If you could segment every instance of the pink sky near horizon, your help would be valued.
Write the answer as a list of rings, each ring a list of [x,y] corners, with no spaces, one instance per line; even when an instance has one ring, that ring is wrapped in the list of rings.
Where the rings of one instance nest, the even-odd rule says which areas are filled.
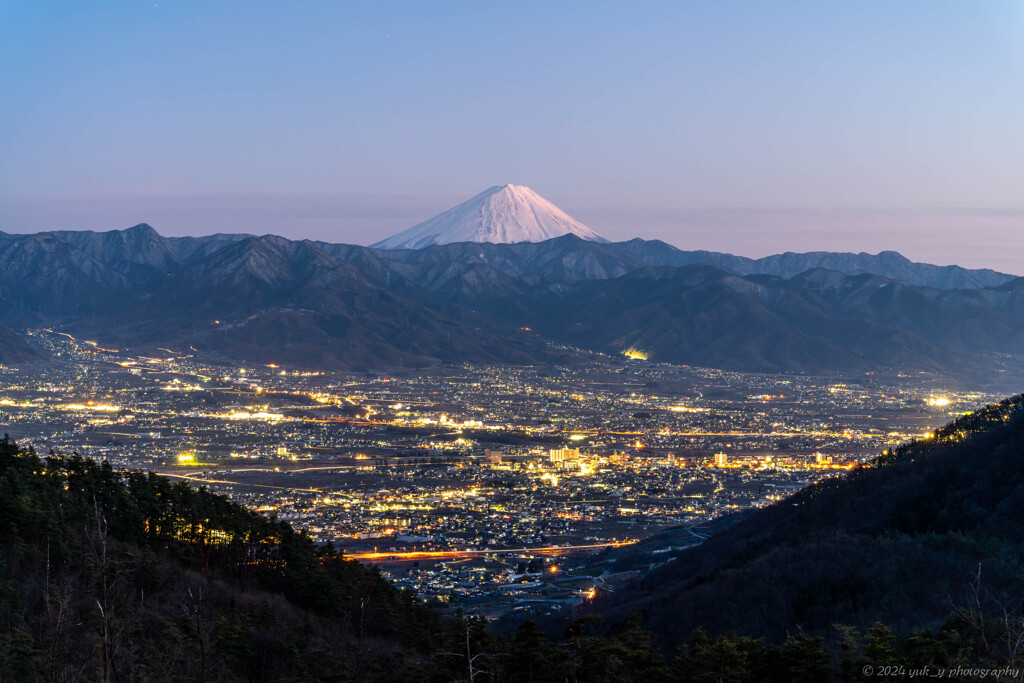
[[[146,221],[166,235],[247,232],[368,244],[419,223],[493,185],[525,184],[609,239],[655,238],[685,249],[708,249],[754,257],[786,251],[899,251],[913,260],[1022,272],[1024,260],[1024,1],[792,0],[787,2],[670,0],[483,3],[476,0],[281,3],[264,0],[53,2],[0,2],[0,93],[0,231],[20,232],[62,228],[114,229]]]

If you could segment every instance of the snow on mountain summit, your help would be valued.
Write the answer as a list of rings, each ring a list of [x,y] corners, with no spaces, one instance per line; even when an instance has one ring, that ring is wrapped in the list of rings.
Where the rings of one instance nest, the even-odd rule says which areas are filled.
[[[526,186],[506,185],[492,187],[464,202],[428,220],[372,245],[373,248],[392,249],[417,249],[432,245],[459,242],[482,242],[501,243],[538,242],[572,233],[582,239],[606,243],[604,238]]]

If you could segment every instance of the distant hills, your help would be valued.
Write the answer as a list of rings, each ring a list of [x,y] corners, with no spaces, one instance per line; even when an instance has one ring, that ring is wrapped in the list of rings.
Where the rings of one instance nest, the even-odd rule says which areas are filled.
[[[1022,283],[1002,289],[970,290],[942,290],[912,286],[870,274],[848,275],[818,268],[789,279],[763,275],[740,277],[710,266],[695,265],[679,268],[642,269],[613,280],[581,282],[564,288],[556,294],[531,300],[528,310],[546,312],[538,327],[575,344],[606,349],[639,349],[653,359],[715,367],[734,367],[762,371],[797,371],[825,373],[835,369],[866,371],[883,367],[945,372],[955,367],[978,369],[987,362],[980,354],[1021,348],[1024,341]]]
[[[1024,545],[1024,462],[1024,396],[1017,396],[960,418],[935,432],[934,437],[905,444],[844,477],[822,481],[770,507],[743,512],[715,523],[719,530],[701,544],[678,552],[674,558],[651,571],[634,588],[607,596],[597,607],[613,622],[639,610],[662,645],[668,646],[688,640],[693,629],[700,626],[713,635],[732,631],[777,642],[800,629],[807,633],[841,637],[833,625],[840,624],[866,629],[879,620],[899,632],[944,628],[960,631],[952,645],[986,656],[1017,657],[1013,639],[1021,627],[1020,599],[1024,586],[1020,572],[1020,553]]]
[[[997,372],[1010,356],[1024,351],[1024,279],[991,271],[913,263],[897,254],[787,254],[756,260],[708,252],[685,252],[659,241],[597,242],[570,234],[540,242],[505,244],[464,242],[413,249],[382,249],[253,235],[165,238],[145,224],[125,230],[102,232],[59,231],[29,235],[0,234],[0,321],[12,327],[56,326],[71,333],[133,347],[168,346],[243,360],[348,369],[427,366],[440,362],[542,363],[566,357],[548,341],[612,353],[635,348],[652,360],[759,371],[858,372],[881,369],[957,371],[974,376]]]
[[[956,265],[940,266],[913,262],[895,251],[884,251],[877,254],[820,252],[795,253],[791,252],[753,259],[712,252],[690,252],[698,256],[698,262],[711,264],[740,275],[767,274],[785,278],[790,278],[815,268],[827,269],[853,275],[870,273],[912,285],[945,289],[971,289],[1000,286],[1015,277],[987,269],[966,269]]]

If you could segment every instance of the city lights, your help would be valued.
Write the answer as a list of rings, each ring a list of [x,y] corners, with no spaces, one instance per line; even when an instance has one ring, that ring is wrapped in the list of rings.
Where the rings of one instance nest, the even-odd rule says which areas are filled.
[[[330,540],[352,558],[381,564],[386,577],[424,597],[477,599],[482,604],[572,604],[593,598],[595,586],[574,578],[599,550],[645,539],[662,530],[688,528],[735,511],[772,504],[814,482],[841,474],[910,439],[933,439],[944,407],[970,408],[994,398],[908,378],[874,376],[871,383],[831,382],[815,377],[757,375],[652,363],[630,363],[598,356],[581,367],[496,367],[465,365],[439,373],[425,370],[389,376],[251,365],[211,364],[179,354],[155,357],[110,351],[62,335],[35,332],[57,359],[31,381],[0,368],[0,411],[12,430],[29,436],[37,451],[52,449],[108,460],[120,467],[141,467],[228,495],[239,503],[277,516],[321,541]]]

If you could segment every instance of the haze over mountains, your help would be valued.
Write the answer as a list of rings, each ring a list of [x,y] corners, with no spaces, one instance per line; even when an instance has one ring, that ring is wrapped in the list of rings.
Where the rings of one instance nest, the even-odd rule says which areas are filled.
[[[247,360],[348,369],[428,366],[438,362],[538,362],[564,355],[550,341],[611,353],[637,348],[651,359],[752,371],[859,372],[876,369],[998,371],[1003,356],[1024,350],[1024,279],[990,271],[914,264],[896,254],[788,254],[756,260],[709,252],[685,252],[659,241],[598,242],[567,235],[541,242],[504,244],[466,242],[396,250],[248,235],[166,238],[145,224],[128,229],[97,233],[62,231],[25,235],[0,234],[0,322],[15,328],[51,326],[123,346],[167,346]]]

